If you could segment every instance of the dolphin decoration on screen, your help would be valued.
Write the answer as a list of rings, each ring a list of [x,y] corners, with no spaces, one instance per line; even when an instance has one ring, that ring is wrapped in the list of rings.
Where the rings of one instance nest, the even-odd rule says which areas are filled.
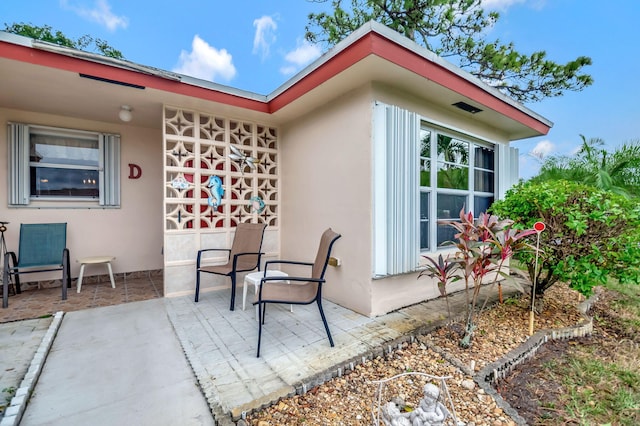
[[[222,185],[222,181],[220,177],[213,175],[209,177],[207,185],[211,195],[208,199],[208,205],[216,209],[221,205],[223,194],[224,196],[224,189]]]

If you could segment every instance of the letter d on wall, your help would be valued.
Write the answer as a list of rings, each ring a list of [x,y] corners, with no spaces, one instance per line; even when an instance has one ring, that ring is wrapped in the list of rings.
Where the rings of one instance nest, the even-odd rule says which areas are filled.
[[[128,178],[131,179],[137,179],[141,177],[142,173],[142,171],[139,165],[130,163],[128,164],[130,173],[129,174]]]

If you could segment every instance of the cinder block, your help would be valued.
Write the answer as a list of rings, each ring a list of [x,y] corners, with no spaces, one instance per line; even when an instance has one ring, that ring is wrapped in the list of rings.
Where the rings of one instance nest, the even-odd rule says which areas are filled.
[[[0,426],[15,426],[17,425],[18,417],[16,416],[7,416],[5,412],[5,415],[0,422]]]
[[[21,387],[17,389],[15,395],[13,396],[20,396],[27,395],[29,391],[29,388],[27,387]]]

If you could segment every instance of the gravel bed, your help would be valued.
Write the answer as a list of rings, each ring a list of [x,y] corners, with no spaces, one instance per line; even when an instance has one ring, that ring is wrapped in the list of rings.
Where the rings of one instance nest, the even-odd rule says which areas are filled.
[[[445,381],[459,422],[469,426],[480,425],[502,426],[516,424],[496,403],[494,399],[475,383],[472,376],[485,366],[501,358],[507,353],[527,340],[529,328],[529,297],[509,299],[482,312],[477,320],[478,326],[470,348],[464,349],[458,345],[462,324],[455,322],[418,338],[387,354],[359,365],[341,377],[337,377],[300,395],[281,400],[272,406],[247,416],[246,423],[252,426],[299,425],[372,425],[377,406],[378,395],[385,402],[399,396],[410,406],[417,405],[425,379],[412,375],[407,375],[385,386],[382,396],[377,394],[378,385],[374,382],[407,372],[418,372],[436,376],[450,377]],[[535,317],[535,331],[547,329],[557,329],[578,324],[582,318],[577,308],[581,300],[580,295],[563,284],[556,284],[545,293],[543,311]]]

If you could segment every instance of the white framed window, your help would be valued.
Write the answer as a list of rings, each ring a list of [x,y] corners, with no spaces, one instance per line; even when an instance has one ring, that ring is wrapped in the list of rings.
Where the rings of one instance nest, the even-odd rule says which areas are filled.
[[[421,199],[433,200],[433,202],[421,202],[421,223],[429,223],[429,226],[420,226],[420,252],[432,252],[442,248],[443,243],[454,239],[455,230],[451,226],[439,224],[439,220],[458,220],[460,210],[472,211],[475,217],[488,209],[495,199],[496,189],[495,149],[493,144],[476,140],[470,137],[431,125],[423,120],[420,127],[421,152],[419,161],[421,166],[420,191]],[[429,166],[435,164],[435,169]]]
[[[9,123],[8,135],[9,147],[9,206],[25,206],[37,201],[57,202],[76,202],[88,206],[92,205],[118,207],[120,203],[120,136],[116,135],[19,123]]]
[[[510,175],[518,170],[510,162],[517,162],[517,154],[507,156],[511,149],[506,145],[492,143],[427,121],[419,115],[395,106],[375,102],[373,109],[373,251],[373,278],[412,272],[420,268],[420,255],[443,250],[442,243],[454,239],[454,229],[447,225],[439,225],[438,220],[449,219],[457,220],[461,209],[470,210],[477,216],[488,209],[503,188],[499,190],[498,168],[508,175],[501,178],[507,183]]]

